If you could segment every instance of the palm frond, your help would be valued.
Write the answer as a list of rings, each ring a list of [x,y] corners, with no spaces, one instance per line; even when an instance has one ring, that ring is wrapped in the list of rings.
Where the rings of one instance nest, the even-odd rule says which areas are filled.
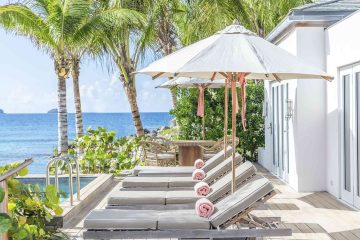
[[[28,37],[34,41],[40,46],[47,48],[52,48],[55,44],[51,36],[49,27],[41,17],[37,15],[30,9],[26,5],[13,4],[9,4],[11,5],[0,6],[0,25],[6,30],[19,35],[23,36]]]

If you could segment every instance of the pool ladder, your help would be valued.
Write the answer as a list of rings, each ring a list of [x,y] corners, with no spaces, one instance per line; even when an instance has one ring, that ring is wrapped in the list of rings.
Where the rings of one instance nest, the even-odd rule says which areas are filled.
[[[77,200],[80,201],[80,186],[79,167],[79,163],[77,158],[68,156],[64,157],[65,156],[60,156],[58,157],[54,157],[50,158],[50,160],[47,165],[46,180],[46,185],[50,185],[50,168],[53,163],[55,164],[55,171],[54,175],[55,179],[55,186],[57,193],[58,191],[59,186],[58,173],[58,166],[60,162],[64,162],[68,167],[69,181],[69,189],[70,205],[73,206],[74,199],[73,198],[73,184],[72,161],[76,162],[75,163],[76,169],[76,182],[77,196]]]

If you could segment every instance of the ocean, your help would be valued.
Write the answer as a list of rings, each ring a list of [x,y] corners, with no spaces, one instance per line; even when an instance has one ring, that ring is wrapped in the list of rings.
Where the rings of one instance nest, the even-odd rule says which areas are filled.
[[[34,162],[29,168],[30,173],[46,173],[46,165],[48,160],[57,144],[57,114],[51,113],[47,114],[0,114],[0,166],[8,163],[22,161],[26,158],[33,158]],[[83,113],[84,131],[89,127],[96,128],[99,126],[104,127],[108,130],[112,130],[116,132],[118,136],[127,136],[135,133],[135,131],[131,116],[131,113]],[[154,130],[162,126],[168,126],[172,117],[167,113],[141,113],[141,118],[145,129]],[[71,112],[68,116],[69,122],[69,140],[75,139],[75,116]]]

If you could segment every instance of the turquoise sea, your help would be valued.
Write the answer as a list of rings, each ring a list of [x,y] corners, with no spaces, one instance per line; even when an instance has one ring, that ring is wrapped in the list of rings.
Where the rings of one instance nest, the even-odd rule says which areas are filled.
[[[33,158],[34,162],[30,167],[30,173],[45,173],[46,163],[53,150],[57,145],[57,114],[50,113],[48,114],[0,114],[0,165],[18,161],[22,161],[26,158]],[[127,136],[135,133],[134,127],[130,113],[84,113],[83,118],[85,131],[88,127],[95,128],[99,126],[116,131],[118,136]],[[168,126],[172,117],[167,113],[140,113],[144,128],[151,130],[157,129],[162,126]],[[69,139],[72,140],[75,136],[75,115],[70,113],[68,117],[69,119]]]

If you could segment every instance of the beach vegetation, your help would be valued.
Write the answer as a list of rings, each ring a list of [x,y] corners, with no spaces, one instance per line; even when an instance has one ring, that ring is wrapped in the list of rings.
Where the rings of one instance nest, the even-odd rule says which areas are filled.
[[[45,189],[41,189],[38,184],[25,184],[14,178],[17,176],[26,176],[29,171],[25,168],[10,178],[7,179],[8,185],[8,214],[2,213],[0,215],[0,235],[5,232],[8,232],[10,239],[18,240],[25,239],[64,239],[65,236],[56,230],[45,227],[53,219],[53,215],[62,215],[63,210],[60,206],[60,193],[58,193],[53,185],[48,185]],[[0,167],[0,175],[19,165],[21,163],[12,163]],[[4,201],[4,189],[0,188],[0,202]]]
[[[100,127],[96,129],[88,129],[85,135],[77,139],[72,143],[69,151],[70,155],[76,155],[77,151],[83,153],[79,157],[81,173],[110,173],[119,174],[122,170],[133,168],[139,161],[140,148],[139,144],[142,138],[142,137],[133,136],[123,137],[117,137],[115,131],[108,131],[104,128]]]

